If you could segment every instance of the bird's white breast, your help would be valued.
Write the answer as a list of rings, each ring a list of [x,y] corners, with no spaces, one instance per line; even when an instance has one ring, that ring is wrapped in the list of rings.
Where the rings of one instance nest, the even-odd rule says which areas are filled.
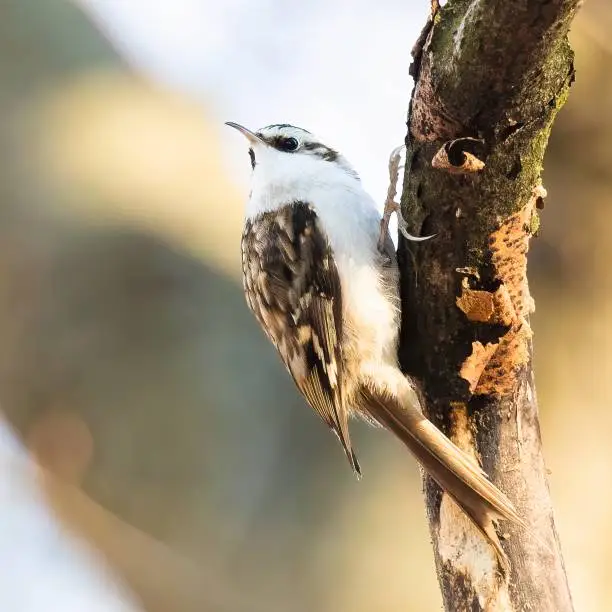
[[[254,172],[251,195],[247,208],[247,216],[251,217],[266,211],[272,211],[296,201],[308,203],[314,208],[331,245],[340,278],[345,316],[350,320],[354,335],[363,358],[395,363],[398,326],[397,305],[383,289],[380,262],[377,246],[381,216],[373,199],[363,188],[360,181],[334,164],[304,155],[289,155],[270,150],[263,153],[273,157],[261,159],[258,151],[258,166]]]

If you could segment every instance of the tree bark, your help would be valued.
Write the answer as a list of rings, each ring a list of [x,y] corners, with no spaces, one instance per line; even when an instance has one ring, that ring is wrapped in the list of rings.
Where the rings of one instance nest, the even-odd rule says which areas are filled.
[[[573,609],[551,505],[542,450],[532,366],[532,348],[529,315],[533,310],[526,274],[526,256],[530,240],[539,227],[537,209],[542,207],[545,191],[539,182],[543,158],[553,120],[567,97],[574,76],[573,55],[566,37],[579,0],[450,0],[442,9],[433,1],[432,15],[413,51],[412,75],[416,78],[408,116],[407,157],[401,210],[414,234],[437,234],[429,243],[412,244],[400,239],[399,252],[402,275],[402,328],[400,354],[403,369],[418,382],[428,417],[461,447],[478,459],[496,484],[507,493],[530,526],[529,531],[503,523],[497,528],[512,569],[507,577],[500,575],[492,550],[452,502],[428,476],[424,487],[438,575],[446,611],[530,610],[564,612]]]

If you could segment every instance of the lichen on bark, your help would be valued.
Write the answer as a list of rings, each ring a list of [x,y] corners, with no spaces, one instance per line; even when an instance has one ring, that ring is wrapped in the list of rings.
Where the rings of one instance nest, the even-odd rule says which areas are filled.
[[[470,440],[471,450],[494,480],[511,498],[532,529],[531,535],[506,524],[499,529],[512,569],[507,581],[487,569],[486,553],[473,543],[480,537],[451,516],[447,500],[432,480],[425,478],[425,492],[439,578],[446,610],[509,610],[570,611],[572,605],[552,513],[541,446],[531,359],[532,344],[529,315],[533,308],[526,275],[528,243],[539,224],[536,209],[545,194],[540,181],[543,159],[554,118],[566,99],[574,77],[573,56],[566,36],[579,0],[450,0],[431,17],[415,49],[411,73],[416,78],[408,116],[407,155],[402,201],[403,214],[414,234],[437,234],[433,241],[414,245],[400,239],[399,255],[402,274],[402,328],[400,352],[401,365],[419,384],[428,416],[453,439]],[[440,151],[450,152],[452,142],[482,142],[474,156],[483,163],[458,173],[462,160],[440,164]],[[471,556],[448,554],[452,543],[463,542]]]

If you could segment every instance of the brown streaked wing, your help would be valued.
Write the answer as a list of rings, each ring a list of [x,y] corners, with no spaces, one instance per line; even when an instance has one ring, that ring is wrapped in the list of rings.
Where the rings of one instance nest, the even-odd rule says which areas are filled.
[[[247,221],[242,241],[244,285],[248,303],[267,335],[276,347],[298,387],[309,403],[337,435],[354,470],[360,474],[359,465],[351,446],[348,428],[348,413],[344,401],[345,386],[343,378],[344,366],[342,351],[342,298],[340,281],[330,245],[313,208],[306,203],[296,202],[278,210],[264,213]]]

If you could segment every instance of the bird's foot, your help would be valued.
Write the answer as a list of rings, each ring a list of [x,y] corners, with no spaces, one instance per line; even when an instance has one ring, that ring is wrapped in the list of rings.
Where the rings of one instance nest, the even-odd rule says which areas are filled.
[[[387,196],[384,207],[383,214],[380,225],[380,231],[378,243],[378,249],[381,254],[385,255],[385,244],[387,237],[389,224],[391,216],[394,212],[398,212],[398,219],[401,218],[401,209],[397,202],[395,202],[395,198],[397,191],[397,183],[399,175],[400,165],[402,150],[406,147],[402,145],[393,149],[390,155],[389,162],[389,179],[390,179]]]
[[[390,181],[387,196],[384,207],[383,215],[380,225],[380,231],[378,243],[378,250],[383,255],[385,251],[385,244],[387,236],[390,219],[393,213],[397,214],[399,230],[407,240],[415,242],[428,240],[436,234],[423,237],[414,236],[408,230],[408,225],[402,215],[400,204],[395,201],[395,197],[397,193],[397,183],[399,175],[401,156],[405,145],[402,145],[392,150],[389,160],[389,175]]]

